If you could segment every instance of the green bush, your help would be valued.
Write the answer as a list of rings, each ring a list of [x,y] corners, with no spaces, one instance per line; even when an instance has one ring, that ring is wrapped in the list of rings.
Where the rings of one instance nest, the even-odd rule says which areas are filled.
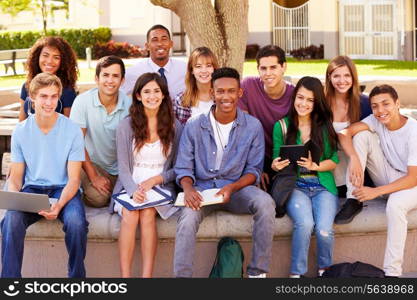
[[[104,43],[110,41],[111,37],[111,29],[106,27],[101,27],[96,29],[51,29],[47,31],[47,35],[60,36],[66,40],[73,48],[79,58],[85,58],[85,48],[89,47],[93,48],[97,43]],[[5,32],[0,32],[0,50],[30,48],[34,44],[36,40],[43,36],[43,31],[7,31]]]

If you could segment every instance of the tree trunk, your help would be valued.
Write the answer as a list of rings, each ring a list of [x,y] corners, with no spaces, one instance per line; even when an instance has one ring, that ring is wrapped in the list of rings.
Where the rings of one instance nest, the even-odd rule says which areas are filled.
[[[247,22],[248,14],[248,0],[214,0],[214,7],[211,0],[149,0],[154,4],[171,10],[180,17],[193,48],[201,46],[207,46],[215,53],[219,61],[220,66],[226,66],[236,68],[242,74],[248,31],[248,26]]]
[[[41,3],[41,9],[43,25],[43,30],[45,37],[47,34],[47,16],[48,18],[47,11],[47,7],[45,1],[46,0],[42,0]]]

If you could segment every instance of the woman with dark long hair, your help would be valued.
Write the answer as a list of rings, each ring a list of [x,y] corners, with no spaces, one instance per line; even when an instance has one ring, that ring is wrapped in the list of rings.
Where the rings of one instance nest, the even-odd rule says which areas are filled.
[[[283,118],[288,129],[285,135],[279,121],[275,125],[273,131],[273,156],[272,169],[278,172],[283,169],[289,167],[290,163],[289,159],[283,160],[279,157],[281,145],[304,144],[308,143],[315,146],[320,158],[318,164],[313,161],[311,152],[297,161],[297,178],[294,189],[286,206],[287,212],[293,222],[292,253],[290,277],[298,278],[307,272],[307,261],[311,235],[313,229],[317,238],[318,258],[318,271],[321,276],[325,268],[331,266],[334,239],[333,232],[333,222],[338,206],[337,190],[332,172],[338,162],[337,151],[337,136],[333,128],[331,113],[325,99],[322,83],[315,77],[303,77],[298,81],[292,96],[292,105],[288,117]]]
[[[190,118],[202,113],[208,113],[213,103],[212,96],[210,92],[211,86],[211,75],[218,66],[217,58],[209,48],[205,47],[198,47],[192,51],[187,64],[187,71],[185,79],[185,84],[186,88],[184,92],[177,95],[173,102],[173,107],[175,116],[181,123],[185,123]]]
[[[138,78],[132,93],[132,104],[127,118],[120,122],[116,135],[119,176],[114,189],[115,195],[123,190],[136,202],[142,202],[147,201],[147,192],[153,187],[158,185],[174,197],[175,190],[174,185],[175,174],[172,168],[175,160],[182,125],[175,121],[172,111],[172,105],[167,86],[158,73],[145,73]],[[164,219],[170,217],[178,209],[172,205],[166,205],[130,211],[118,203],[112,200],[110,207],[112,211],[118,212],[122,219],[119,240],[120,262],[122,277],[130,277],[135,246],[136,228],[140,226],[141,236],[142,268],[142,277],[152,277],[157,245],[156,213]]]
[[[75,86],[78,76],[77,58],[74,51],[67,41],[60,37],[54,36],[48,36],[37,40],[30,50],[26,66],[28,72],[26,81],[21,88],[21,105],[19,115],[19,120],[21,121],[27,118],[28,114],[35,113],[28,94],[28,88],[32,79],[38,74],[44,72],[55,75],[60,79],[63,86],[63,91],[58,103],[56,111],[65,115],[68,117],[70,113],[71,107],[76,96]]]

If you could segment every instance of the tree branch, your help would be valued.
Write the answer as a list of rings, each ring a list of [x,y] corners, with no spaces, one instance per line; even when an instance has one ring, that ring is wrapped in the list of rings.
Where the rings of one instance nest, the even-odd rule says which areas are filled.
[[[178,5],[177,1],[178,2],[181,2],[181,0],[150,0],[151,3],[158,6],[169,9],[175,12],[176,14],[176,8]]]

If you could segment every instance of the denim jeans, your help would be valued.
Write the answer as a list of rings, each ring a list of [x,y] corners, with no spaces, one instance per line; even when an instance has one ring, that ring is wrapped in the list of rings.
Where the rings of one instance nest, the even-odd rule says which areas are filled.
[[[215,210],[224,210],[239,214],[252,214],[254,220],[252,236],[253,238],[252,257],[247,268],[247,274],[252,275],[258,275],[262,273],[268,273],[271,260],[271,256],[273,236],[273,232],[275,221],[275,203],[269,194],[254,186],[247,186],[232,194],[230,202],[226,204],[204,206],[199,210],[193,210],[187,207],[182,208],[178,221],[177,226],[174,257],[174,273],[175,277],[191,277],[193,272],[193,262],[195,249],[196,237],[200,223],[202,222],[203,218]]]
[[[338,207],[338,197],[329,192],[320,184],[317,177],[311,177],[309,178],[299,178],[296,183],[296,186],[287,204],[287,212],[293,223],[292,248],[291,266],[290,273],[293,274],[301,275],[307,272],[308,260],[308,254],[311,236],[313,229],[315,233],[317,241],[318,269],[329,267],[332,263],[334,238],[333,223]]]
[[[27,228],[32,224],[43,218],[43,217],[35,213],[8,210],[5,215],[1,223],[2,241],[2,251],[1,255],[2,263],[2,268],[1,277],[6,277],[11,278],[22,277],[21,272],[25,237]],[[75,196],[65,205],[57,217],[63,222],[63,230],[65,233],[65,242],[69,256],[68,265],[68,276],[80,278],[86,275],[84,263],[84,259],[86,254],[86,248],[88,225],[85,216],[84,206],[81,200],[81,195],[78,191]],[[24,188],[22,192],[41,194],[46,194],[51,198],[59,198],[62,192],[63,187],[50,186],[50,187],[32,185]]]

